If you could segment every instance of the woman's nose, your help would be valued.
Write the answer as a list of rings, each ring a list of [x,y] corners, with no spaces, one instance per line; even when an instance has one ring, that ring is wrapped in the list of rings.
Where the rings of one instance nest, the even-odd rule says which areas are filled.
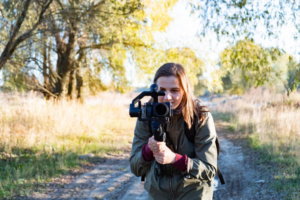
[[[169,92],[165,92],[164,100],[171,100],[172,98]]]

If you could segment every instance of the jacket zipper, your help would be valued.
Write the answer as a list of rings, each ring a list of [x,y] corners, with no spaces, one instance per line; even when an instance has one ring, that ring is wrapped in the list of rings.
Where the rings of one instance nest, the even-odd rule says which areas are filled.
[[[172,176],[170,176],[170,190],[174,200],[176,200],[176,198],[172,189]]]
[[[174,200],[176,200],[176,197],[173,191],[172,186],[172,180],[173,176],[170,176],[170,182],[169,187],[170,185],[170,191],[172,196]],[[171,129],[171,127],[172,129],[174,124],[173,120],[170,120],[169,127],[169,134]],[[176,145],[174,148],[175,152],[177,152],[177,141],[175,145]]]

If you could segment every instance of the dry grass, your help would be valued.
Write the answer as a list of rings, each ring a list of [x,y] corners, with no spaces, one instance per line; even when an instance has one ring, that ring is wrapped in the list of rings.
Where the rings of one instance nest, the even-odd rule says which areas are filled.
[[[44,182],[49,178],[77,166],[82,163],[78,158],[79,155],[91,153],[102,155],[110,151],[116,151],[121,152],[123,148],[128,148],[132,139],[136,119],[129,118],[129,104],[134,95],[125,95],[109,93],[104,93],[96,97],[88,99],[84,105],[76,102],[46,102],[42,97],[32,93],[27,94],[0,94],[0,168],[0,197],[10,197],[21,194],[27,194],[36,182]],[[26,186],[19,180],[23,180],[31,186]],[[22,192],[23,189],[28,192]]]
[[[300,93],[292,93],[290,97],[282,94],[276,94],[268,90],[258,89],[253,89],[248,92],[240,99],[235,99],[229,100],[225,103],[219,104],[213,109],[219,113],[223,113],[223,116],[232,116],[226,118],[233,123],[229,128],[249,138],[250,143],[252,147],[260,151],[262,154],[261,162],[270,162],[278,164],[278,173],[274,174],[274,179],[278,179],[285,180],[284,184],[275,185],[278,190],[285,190],[295,192],[299,192],[300,179]]]
[[[90,143],[109,148],[121,148],[132,139],[132,134],[135,122],[135,120],[129,118],[128,111],[128,100],[125,96],[114,94],[105,94],[98,97],[101,101],[97,102],[98,104],[94,105],[90,105],[73,102],[46,102],[42,99],[32,94],[24,96],[12,95],[5,99],[0,106],[1,117],[0,115],[0,148],[5,150],[6,153],[11,153],[14,148],[21,148],[26,149],[31,148],[46,149],[51,147],[59,150],[64,149],[76,152],[85,153]]]

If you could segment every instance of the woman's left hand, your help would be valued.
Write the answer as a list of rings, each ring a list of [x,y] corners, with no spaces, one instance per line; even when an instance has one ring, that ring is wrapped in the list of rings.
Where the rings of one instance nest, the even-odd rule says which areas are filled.
[[[154,153],[155,160],[159,163],[162,164],[173,164],[175,162],[176,154],[169,149],[165,144],[164,142],[163,146],[162,144],[160,148],[161,150],[158,152]]]

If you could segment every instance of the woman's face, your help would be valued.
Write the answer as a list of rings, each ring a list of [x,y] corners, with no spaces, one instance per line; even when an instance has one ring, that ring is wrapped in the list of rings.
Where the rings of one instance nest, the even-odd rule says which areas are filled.
[[[162,76],[157,79],[157,85],[159,86],[159,90],[165,92],[165,96],[159,96],[158,99],[159,102],[171,102],[172,104],[172,109],[174,109],[178,107],[181,102],[183,95],[183,90],[180,86],[180,84],[178,78],[174,76],[170,76],[166,77],[167,76]]]

